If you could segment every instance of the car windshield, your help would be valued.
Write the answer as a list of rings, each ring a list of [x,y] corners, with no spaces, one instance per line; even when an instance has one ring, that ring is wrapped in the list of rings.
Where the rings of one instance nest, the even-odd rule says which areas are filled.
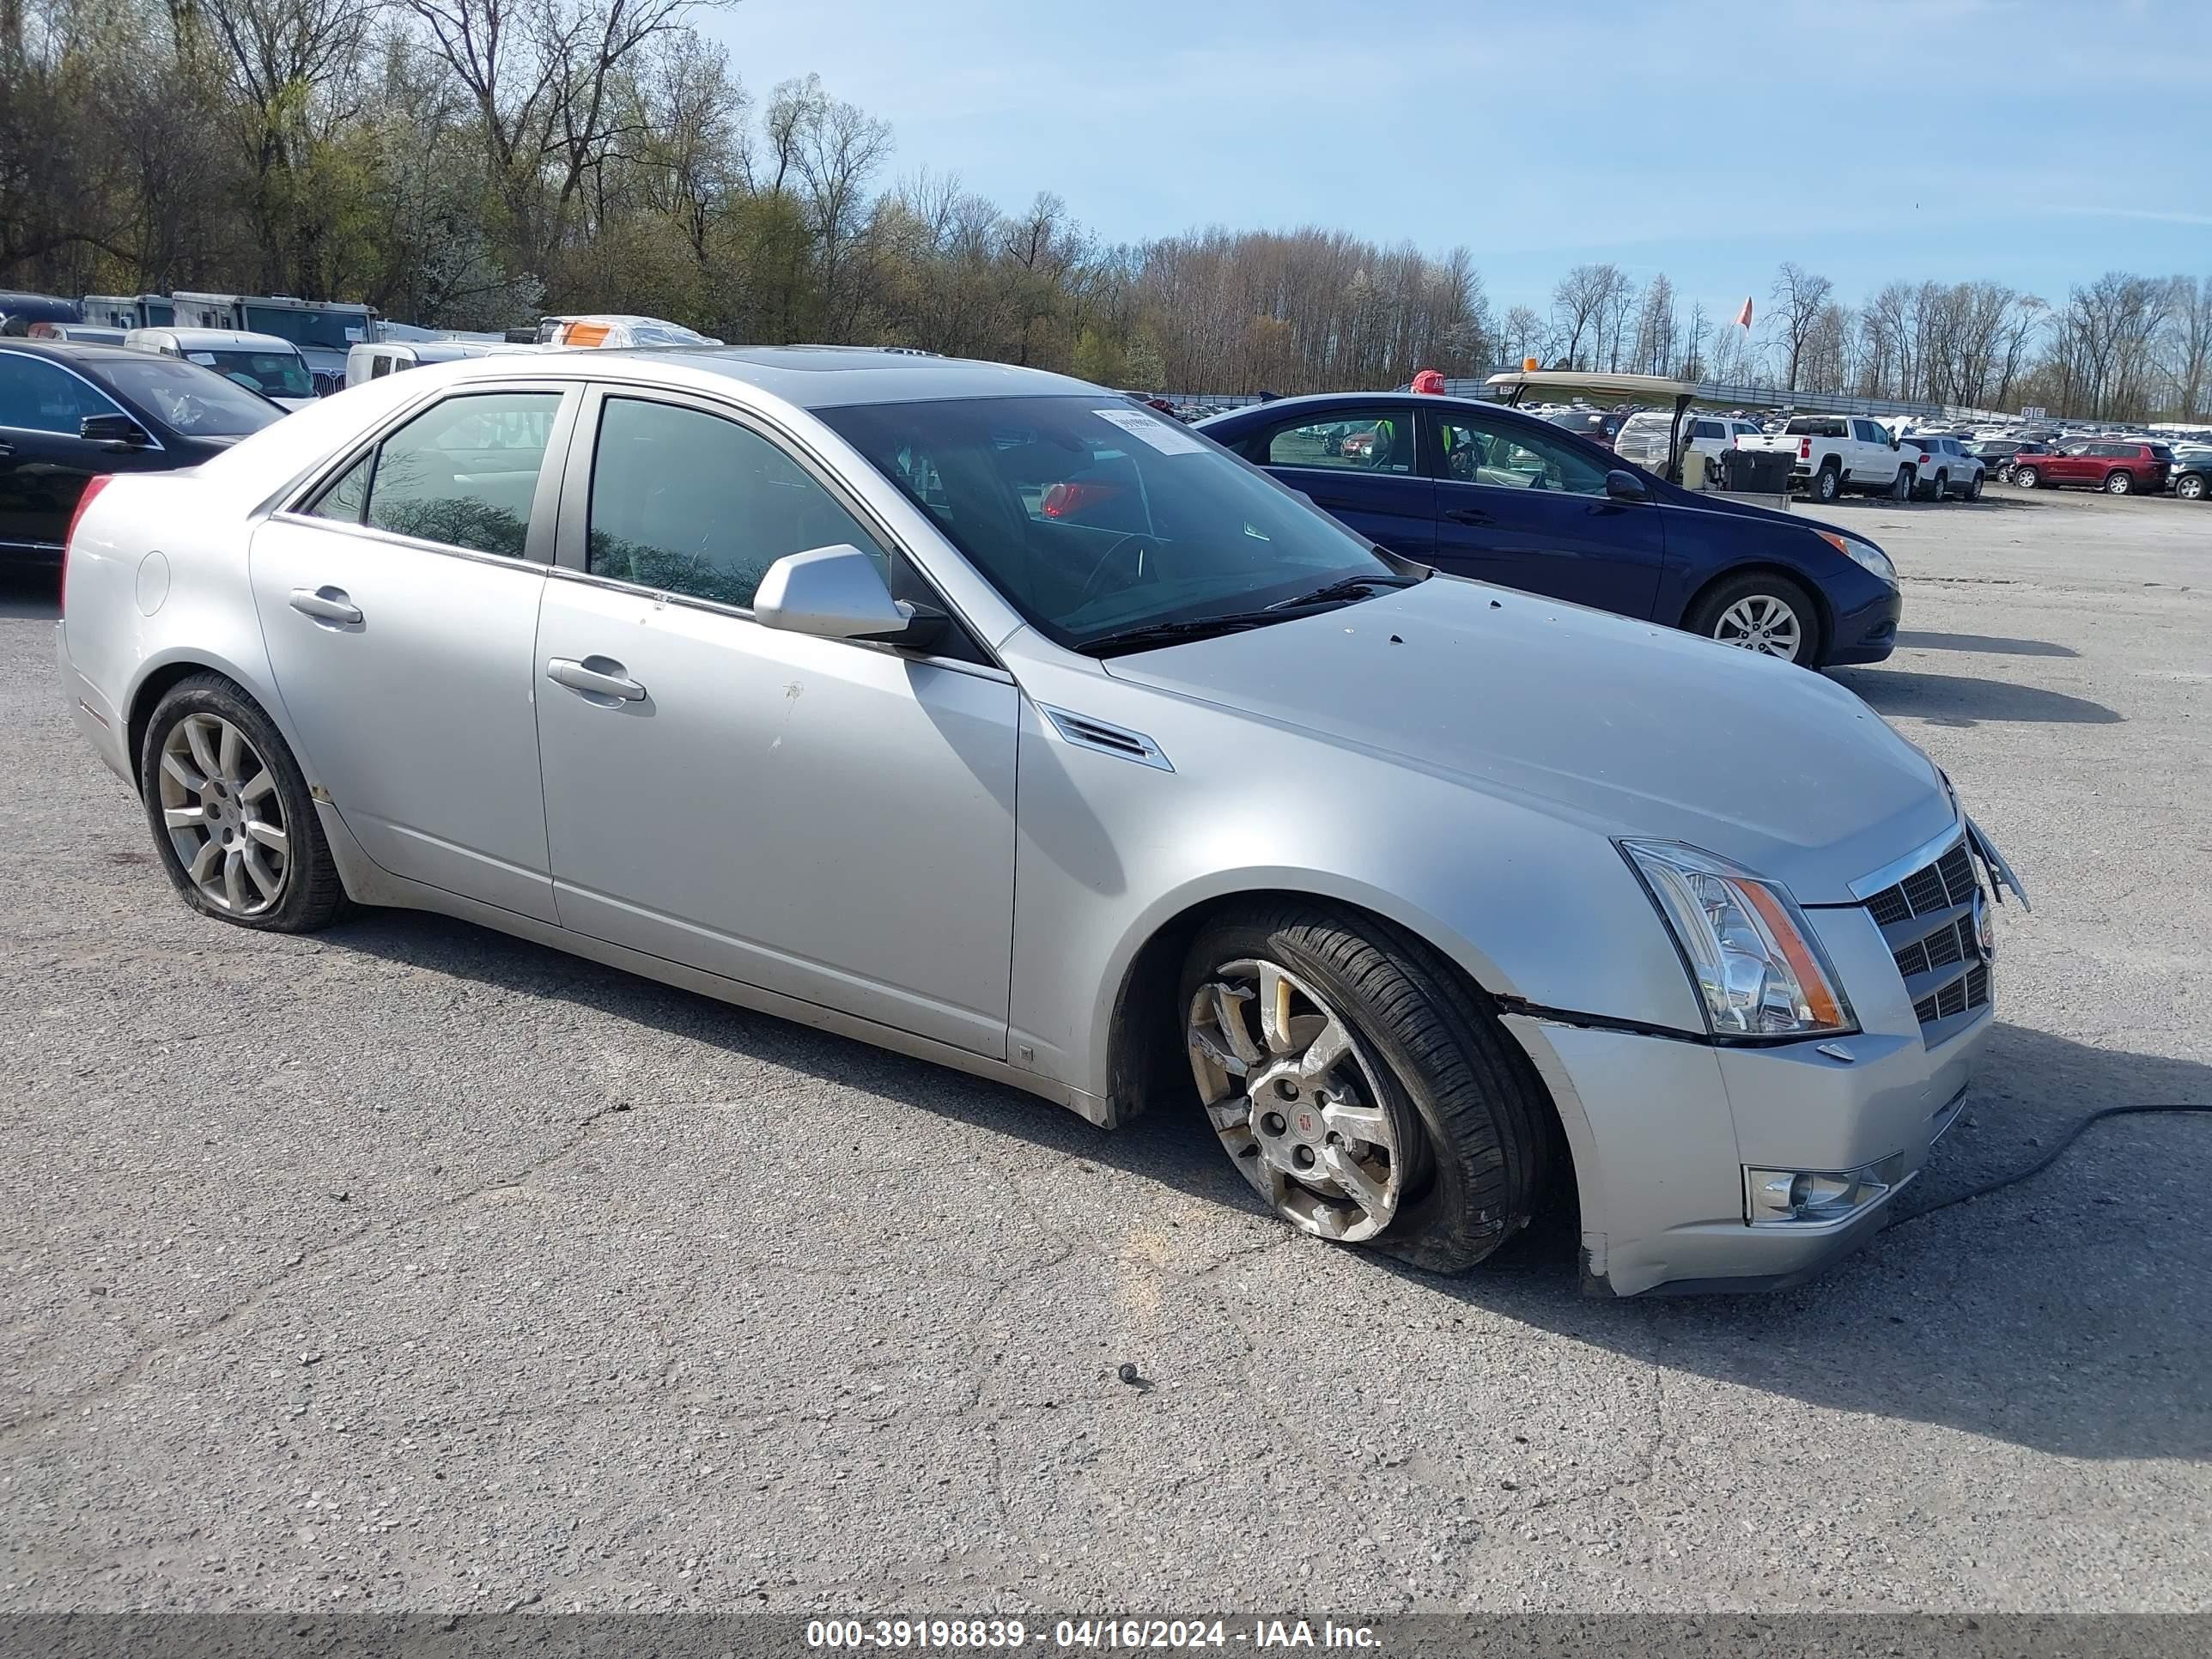
[[[922,509],[1023,617],[1057,642],[1079,649],[1133,630],[1248,613],[1306,596],[1337,582],[1404,580],[1359,538],[1273,481],[1178,423],[1102,392],[1090,397],[1042,397],[904,403],[825,409],[821,417]]]
[[[341,352],[368,337],[368,319],[366,312],[304,310],[279,307],[258,307],[249,304],[246,308],[246,327],[252,332],[275,335],[297,344]]]
[[[312,377],[303,360],[296,353],[240,349],[187,349],[185,355],[189,362],[206,367],[249,389],[268,397],[311,398],[315,395]]]
[[[118,392],[149,410],[177,433],[193,437],[235,437],[255,432],[283,417],[285,410],[215,371],[173,358],[148,355],[143,362],[108,361],[102,370]]]

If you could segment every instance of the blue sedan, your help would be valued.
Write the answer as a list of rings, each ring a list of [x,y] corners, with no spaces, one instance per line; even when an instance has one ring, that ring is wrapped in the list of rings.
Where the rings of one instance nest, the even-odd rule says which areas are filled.
[[[1679,488],[1556,426],[1499,404],[1414,393],[1340,393],[1276,400],[1205,421],[1196,429],[1261,467],[1386,550],[1451,573],[1668,625],[1813,667],[1881,661],[1893,652],[1902,606],[1893,566],[1883,550],[1865,538],[1789,514]]]

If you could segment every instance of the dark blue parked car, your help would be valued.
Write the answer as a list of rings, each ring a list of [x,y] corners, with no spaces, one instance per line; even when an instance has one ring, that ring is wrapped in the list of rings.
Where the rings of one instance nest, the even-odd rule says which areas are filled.
[[[1674,485],[1553,424],[1498,404],[1413,393],[1340,393],[1279,400],[1201,422],[1196,429],[1260,465],[1376,544],[1441,570],[1673,626],[1813,666],[1881,661],[1892,653],[1902,605],[1891,560],[1872,541],[1828,525]]]

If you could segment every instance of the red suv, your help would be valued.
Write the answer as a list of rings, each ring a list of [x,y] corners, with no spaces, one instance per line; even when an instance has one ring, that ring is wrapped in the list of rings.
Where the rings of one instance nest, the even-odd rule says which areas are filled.
[[[2047,455],[2021,457],[2013,468],[2012,483],[2023,489],[2083,485],[2097,488],[2113,495],[2161,492],[2166,487],[2173,454],[2165,444],[2122,440],[2093,440],[2066,442]]]

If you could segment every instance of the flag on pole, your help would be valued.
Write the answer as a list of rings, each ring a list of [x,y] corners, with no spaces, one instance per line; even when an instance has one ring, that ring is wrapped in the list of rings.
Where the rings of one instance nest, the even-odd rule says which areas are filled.
[[[1753,299],[1747,295],[1735,319],[1737,325],[1747,330],[1752,325],[1753,312]]]

